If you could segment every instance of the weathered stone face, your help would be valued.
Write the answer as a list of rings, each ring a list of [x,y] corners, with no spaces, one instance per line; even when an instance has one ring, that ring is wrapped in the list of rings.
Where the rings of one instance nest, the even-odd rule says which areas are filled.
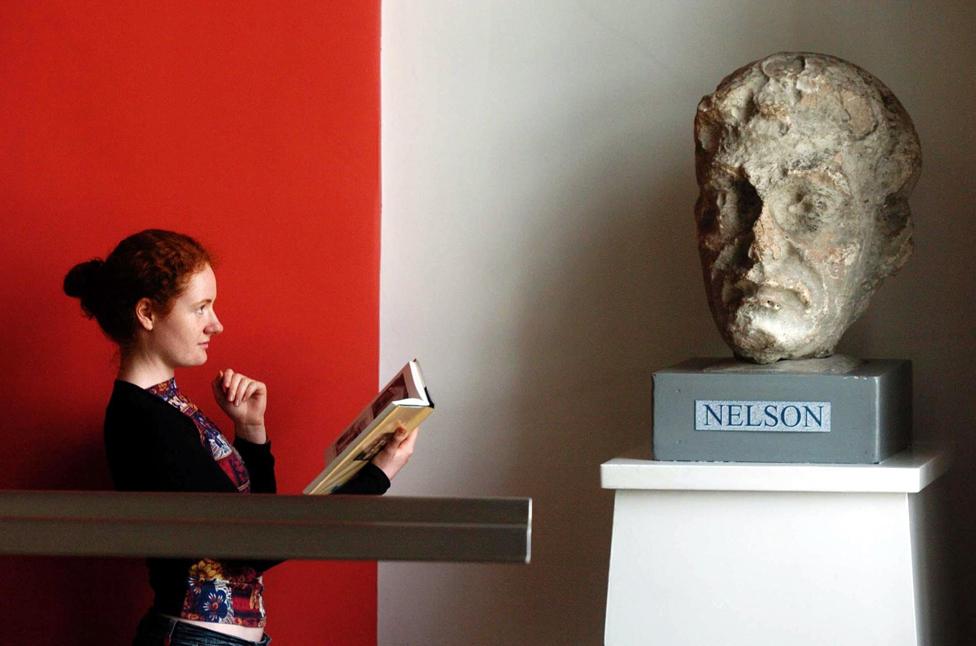
[[[877,286],[906,262],[911,253],[911,221],[907,199],[920,173],[920,145],[910,118],[893,94],[879,80],[852,64],[823,54],[779,53],[738,69],[700,102],[695,122],[697,174],[700,192],[696,207],[700,254],[711,311],[722,334],[737,356],[765,364],[784,359],[830,356],[846,328],[863,312]]]

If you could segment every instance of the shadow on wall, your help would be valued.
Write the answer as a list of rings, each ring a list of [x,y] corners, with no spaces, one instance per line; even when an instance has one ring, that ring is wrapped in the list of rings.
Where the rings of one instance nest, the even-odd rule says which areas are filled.
[[[508,489],[534,496],[533,561],[525,575],[530,589],[546,590],[544,598],[531,600],[541,643],[561,631],[585,644],[602,641],[612,514],[612,493],[600,489],[598,464],[637,446],[649,450],[651,425],[651,372],[693,354],[728,354],[713,326],[703,295],[692,211],[697,192],[692,169],[691,115],[684,131],[649,128],[642,116],[623,121],[599,141],[582,141],[581,159],[574,172],[538,196],[539,216],[530,215],[529,247],[538,250],[525,264],[516,357],[518,378],[513,387],[512,416],[524,428],[511,455]],[[605,118],[615,97],[604,97],[609,103],[581,112]],[[661,158],[675,160],[659,173]],[[577,132],[601,131],[580,123]],[[581,590],[589,601],[581,605]]]

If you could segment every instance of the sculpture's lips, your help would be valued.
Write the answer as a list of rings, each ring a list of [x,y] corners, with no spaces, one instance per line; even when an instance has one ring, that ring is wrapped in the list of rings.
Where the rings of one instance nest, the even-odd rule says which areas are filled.
[[[784,307],[809,311],[812,301],[809,290],[800,283],[786,283],[782,284],[776,281],[768,281],[758,284],[744,278],[736,284],[736,288],[742,295],[739,306],[749,306],[774,311],[779,311]]]

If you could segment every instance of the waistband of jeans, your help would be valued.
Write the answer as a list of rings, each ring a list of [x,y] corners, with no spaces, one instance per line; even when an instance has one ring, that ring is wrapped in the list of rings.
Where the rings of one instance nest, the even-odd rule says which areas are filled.
[[[165,616],[152,609],[143,620],[148,622],[152,625],[161,627],[173,636],[196,637],[218,637],[235,646],[265,646],[271,642],[267,634],[259,641],[252,641],[205,628]]]

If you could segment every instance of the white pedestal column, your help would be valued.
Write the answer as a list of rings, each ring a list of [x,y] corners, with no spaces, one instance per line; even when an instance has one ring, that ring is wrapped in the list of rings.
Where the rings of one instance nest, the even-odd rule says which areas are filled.
[[[936,644],[946,625],[939,573],[940,536],[932,536],[938,515],[934,511],[934,497],[924,492],[947,468],[940,454],[908,451],[877,465],[826,465],[670,462],[617,458],[601,466],[602,487],[616,490],[605,633],[607,645],[714,646],[916,646]]]

